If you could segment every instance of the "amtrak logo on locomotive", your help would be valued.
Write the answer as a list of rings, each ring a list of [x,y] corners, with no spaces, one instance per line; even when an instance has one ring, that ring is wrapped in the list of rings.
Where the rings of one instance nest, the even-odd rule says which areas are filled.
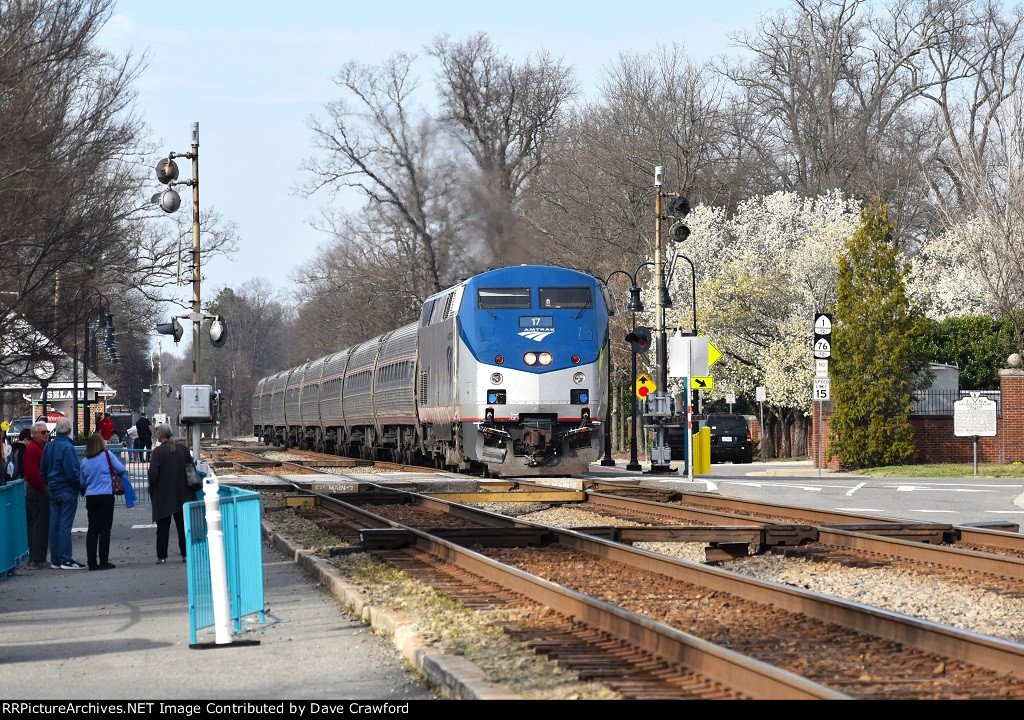
[[[520,336],[540,342],[554,332],[554,330],[525,330],[518,333]]]

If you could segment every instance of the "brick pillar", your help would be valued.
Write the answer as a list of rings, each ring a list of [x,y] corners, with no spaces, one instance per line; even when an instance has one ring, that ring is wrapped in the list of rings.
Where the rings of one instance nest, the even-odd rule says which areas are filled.
[[[1000,448],[1001,462],[1024,462],[1024,369],[1020,369],[1020,355],[1011,355],[1009,360],[1010,368],[999,371],[1001,391],[1001,412],[999,420],[998,437]]]
[[[818,467],[819,418],[823,420],[821,424],[821,468],[837,471],[841,469],[838,457],[829,459],[830,445],[829,439],[830,429],[829,421],[834,409],[833,401],[824,402],[824,409],[820,408],[821,402],[812,402],[812,413],[811,434],[808,445],[813,467]]]

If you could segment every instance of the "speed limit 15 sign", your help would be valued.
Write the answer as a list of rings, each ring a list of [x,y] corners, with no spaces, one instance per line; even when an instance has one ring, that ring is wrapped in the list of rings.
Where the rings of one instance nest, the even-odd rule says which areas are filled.
[[[813,401],[826,401],[830,399],[830,378],[820,378],[816,377],[813,381]]]

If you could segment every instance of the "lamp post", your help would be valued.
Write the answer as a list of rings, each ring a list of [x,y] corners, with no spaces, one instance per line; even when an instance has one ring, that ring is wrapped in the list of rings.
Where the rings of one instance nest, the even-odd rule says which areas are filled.
[[[628,314],[632,314],[632,327],[634,336],[636,330],[635,313],[644,312],[644,308],[641,298],[641,291],[636,278],[638,273],[644,266],[654,264],[648,262],[640,265],[632,275],[624,270],[614,270],[603,283],[607,287],[612,277],[620,273],[627,276],[631,280],[630,298],[624,310]],[[642,470],[642,466],[638,463],[636,437],[637,433],[637,412],[636,397],[631,401],[631,437],[630,448],[631,458],[625,469],[632,471]],[[601,464],[607,466],[615,464],[611,457],[611,438],[610,434],[611,420],[611,405],[610,399],[606,406],[605,458]],[[634,384],[636,383],[636,360],[637,352],[636,345],[633,343],[631,376]],[[608,372],[609,382],[609,392],[611,389],[611,371],[610,367],[611,355],[610,340],[609,342],[609,368]]]
[[[692,334],[695,338],[697,334],[696,291],[696,283],[695,268],[693,262],[687,257],[681,254],[677,253],[674,257],[667,276],[671,280],[674,275],[675,269],[675,264],[678,259],[685,260],[689,265],[691,269],[692,291]]]
[[[39,382],[42,390],[41,396],[42,408],[41,414],[45,422],[47,414],[48,394],[48,385],[55,372],[55,367],[53,363],[47,360],[43,360],[38,363],[33,370],[33,373]]]

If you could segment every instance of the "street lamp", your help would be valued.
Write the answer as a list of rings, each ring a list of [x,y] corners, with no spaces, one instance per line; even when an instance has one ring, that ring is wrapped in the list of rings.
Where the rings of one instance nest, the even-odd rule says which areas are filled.
[[[33,373],[39,382],[42,389],[41,399],[42,403],[42,415],[45,421],[47,415],[48,393],[48,385],[55,372],[55,367],[53,363],[47,360],[42,360],[33,368]]]
[[[637,281],[637,275],[642,268],[653,263],[648,262],[640,265],[632,275],[624,270],[615,270],[608,277],[604,283],[607,288],[612,277],[618,274],[623,274],[631,280],[630,298],[624,310],[628,314],[632,314],[632,326],[633,330],[627,338],[632,346],[632,363],[631,376],[635,387],[637,374],[636,367],[636,362],[638,343],[629,338],[637,339],[635,314],[645,310],[641,297],[641,290]],[[642,466],[638,463],[636,437],[637,433],[637,406],[635,396],[631,403],[631,427],[630,460],[625,469],[632,471],[642,470]],[[602,466],[615,466],[614,461],[611,457],[611,404],[610,399],[606,406],[605,458],[601,462]],[[608,386],[611,393],[611,348],[609,334],[608,355]]]
[[[668,274],[669,281],[673,278],[676,267],[676,262],[680,259],[684,260],[689,264],[691,269],[692,291],[692,336],[697,337],[697,323],[696,300],[696,283],[695,268],[693,262],[687,257],[681,254],[677,253],[674,257],[670,266]]]

